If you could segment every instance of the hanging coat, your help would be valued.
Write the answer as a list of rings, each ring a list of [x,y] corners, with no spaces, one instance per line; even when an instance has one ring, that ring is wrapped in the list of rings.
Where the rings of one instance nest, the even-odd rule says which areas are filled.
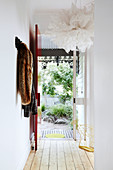
[[[36,115],[37,113],[37,100],[35,96],[35,90],[34,85],[32,85],[32,89],[31,98],[31,103],[27,105],[22,105],[22,109],[24,109],[24,117],[28,117],[31,115],[29,114]]]
[[[31,102],[31,98],[32,82],[32,74],[33,58],[32,54],[28,48],[27,48],[26,44],[23,43],[17,39],[16,47],[18,51],[17,60],[17,86],[18,92],[19,92],[21,97],[21,101],[22,105],[26,105],[30,103]]]

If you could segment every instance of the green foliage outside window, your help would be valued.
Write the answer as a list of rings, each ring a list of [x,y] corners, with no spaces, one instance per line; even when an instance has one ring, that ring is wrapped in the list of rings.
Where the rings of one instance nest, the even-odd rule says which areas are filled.
[[[48,116],[52,115],[50,116],[57,116],[58,118],[65,117],[71,119],[73,112],[72,106],[65,105],[61,104],[59,104],[49,107],[49,110],[47,114]]]
[[[39,73],[40,77],[40,81],[42,85],[42,95],[47,94],[51,96],[53,96],[58,95],[60,99],[61,103],[65,104],[66,101],[70,101],[73,95],[72,93],[73,85],[73,69],[71,69],[67,63],[63,63],[65,64],[60,64],[60,66],[58,67],[54,65],[51,65],[46,68],[48,69],[43,70]],[[62,89],[59,92],[58,88]]]
[[[41,110],[42,112],[45,111],[46,107],[45,108],[45,104],[42,104],[41,106]]]

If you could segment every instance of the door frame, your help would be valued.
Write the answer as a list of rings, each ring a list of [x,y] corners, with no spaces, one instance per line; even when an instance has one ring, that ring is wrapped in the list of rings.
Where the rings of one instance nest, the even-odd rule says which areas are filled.
[[[77,55],[76,51],[73,51],[73,139],[76,140],[76,55]]]
[[[84,96],[83,100],[82,98],[76,98],[76,58],[78,54],[79,56],[79,52],[78,51],[74,51],[73,54],[73,138],[76,142],[77,137],[76,139],[76,133],[77,135],[76,130],[77,132],[76,125],[77,118],[76,115],[76,105],[80,105],[82,103],[84,106],[84,125],[88,124],[87,123],[87,102],[86,98],[87,94],[87,49],[85,52],[84,58],[85,56],[84,60],[85,58],[84,65],[84,73],[85,71],[84,76]],[[84,128],[84,140],[86,140],[86,128]]]

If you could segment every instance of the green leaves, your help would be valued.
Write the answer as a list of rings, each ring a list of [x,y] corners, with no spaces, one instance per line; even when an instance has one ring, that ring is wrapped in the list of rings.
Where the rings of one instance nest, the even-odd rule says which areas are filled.
[[[57,94],[59,95],[60,99],[60,100],[64,105],[67,100],[69,100],[70,101],[72,97],[73,81],[73,70],[71,69],[70,68],[68,64],[67,63],[63,63],[62,65],[61,63],[59,67],[55,66],[57,65],[52,65],[48,66],[46,70],[42,70],[40,74],[41,76],[42,90],[42,94],[45,95],[43,94],[48,94],[52,96],[56,95]]]
[[[71,69],[70,68],[67,64],[62,64],[64,65],[60,65],[57,70],[58,71],[54,70],[51,72],[52,80],[53,78],[56,82],[56,84],[61,85],[62,85],[65,90],[68,91],[72,90],[72,84],[73,74],[73,70]]]
[[[49,108],[48,116],[49,115],[57,116],[59,118],[63,117],[70,118],[71,118],[73,112],[72,107],[73,106],[62,105],[64,104],[57,104],[59,105],[55,105]]]
[[[48,84],[44,83],[42,85],[42,92],[43,96],[45,93],[50,95],[53,96],[55,95],[55,88],[56,90],[55,86],[53,86],[52,82],[48,82]]]
[[[41,106],[41,110],[42,112],[45,111],[46,107],[45,108],[45,104],[42,104]]]

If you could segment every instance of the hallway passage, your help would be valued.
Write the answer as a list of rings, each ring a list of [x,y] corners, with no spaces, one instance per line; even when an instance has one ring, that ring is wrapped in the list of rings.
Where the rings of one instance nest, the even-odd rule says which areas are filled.
[[[32,150],[25,165],[24,170],[85,170],[93,170],[94,168],[94,154],[90,152],[87,152],[78,148],[78,143],[71,139],[66,140],[56,139],[48,139],[44,140],[45,139],[41,140],[39,146],[38,145],[38,150],[37,152],[33,151]]]

